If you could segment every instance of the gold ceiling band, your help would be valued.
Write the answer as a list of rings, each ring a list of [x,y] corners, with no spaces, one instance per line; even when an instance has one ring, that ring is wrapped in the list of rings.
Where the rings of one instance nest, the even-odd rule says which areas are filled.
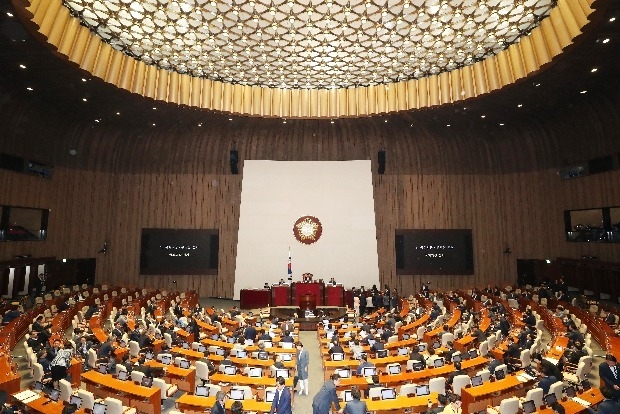
[[[559,0],[557,5],[538,27],[500,53],[468,66],[428,77],[399,82],[360,87],[329,89],[288,89],[241,85],[203,79],[164,70],[137,60],[113,48],[80,24],[78,19],[71,16],[60,0],[30,0],[27,8],[39,30],[59,52],[88,72],[120,88],[161,101],[243,115],[271,117],[316,118],[358,117],[435,106],[478,96],[510,84],[536,71],[568,47],[587,23],[594,0]]]

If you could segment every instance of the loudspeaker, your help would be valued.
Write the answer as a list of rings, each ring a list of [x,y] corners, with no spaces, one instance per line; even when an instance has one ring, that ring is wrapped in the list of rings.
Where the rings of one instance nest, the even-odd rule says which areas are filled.
[[[239,159],[237,150],[231,150],[230,153],[230,165],[231,173],[234,174],[238,174],[238,159]]]
[[[386,158],[386,151],[381,149],[378,153],[378,174],[384,174],[385,170]]]

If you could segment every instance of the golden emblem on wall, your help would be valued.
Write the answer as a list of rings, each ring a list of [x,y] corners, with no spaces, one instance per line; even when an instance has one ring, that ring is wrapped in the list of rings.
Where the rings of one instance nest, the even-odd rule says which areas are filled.
[[[320,221],[316,217],[310,216],[303,216],[296,221],[293,227],[293,230],[296,240],[304,244],[311,244],[317,241],[320,237],[322,233],[322,226]]]

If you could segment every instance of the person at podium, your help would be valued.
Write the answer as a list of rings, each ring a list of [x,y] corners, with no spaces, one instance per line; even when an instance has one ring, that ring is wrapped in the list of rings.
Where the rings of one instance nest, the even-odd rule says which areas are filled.
[[[328,283],[332,285],[332,286],[336,286],[337,283],[334,277],[332,277]]]

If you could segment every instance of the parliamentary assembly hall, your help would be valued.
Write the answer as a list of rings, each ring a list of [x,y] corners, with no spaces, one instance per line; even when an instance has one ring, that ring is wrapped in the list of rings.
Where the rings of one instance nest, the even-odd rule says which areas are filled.
[[[613,0],[0,0],[0,413],[179,414],[411,414],[620,413],[620,113],[620,2]]]

